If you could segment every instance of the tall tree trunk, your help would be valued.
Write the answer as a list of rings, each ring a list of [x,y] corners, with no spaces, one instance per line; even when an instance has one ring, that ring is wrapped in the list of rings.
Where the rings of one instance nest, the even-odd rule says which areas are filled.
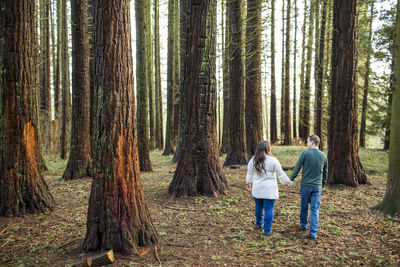
[[[284,142],[285,122],[285,69],[286,71],[285,64],[285,37],[284,39],[285,33],[285,0],[282,3],[282,45],[281,47],[282,51],[281,58],[281,87],[280,108],[280,140],[282,144]]]
[[[229,131],[230,147],[229,145],[227,156],[224,163],[224,166],[239,164],[247,164],[248,157],[247,153],[246,144],[244,138],[244,88],[243,65],[244,64],[242,54],[242,24],[241,11],[244,4],[243,0],[233,0],[229,2],[229,31],[231,38],[231,43],[229,46],[229,54],[231,58],[230,63],[229,77],[230,83],[230,89],[229,93],[230,99],[230,120]]]
[[[231,42],[230,43],[229,26],[229,1],[225,0],[224,4],[225,8],[225,13],[222,14],[222,17],[225,17],[224,32],[223,60],[223,129],[221,149],[220,151],[223,153],[227,153],[230,142],[229,139],[229,121],[230,117],[229,90],[230,87],[229,82],[229,76],[230,56],[229,52],[230,52],[229,46]]]
[[[146,13],[147,28],[146,29],[147,33],[148,45],[147,53],[148,52],[147,60],[148,68],[148,92],[149,92],[148,96],[149,104],[149,131],[150,135],[149,140],[149,149],[154,150],[156,146],[155,127],[155,83],[154,68],[153,45],[152,21],[151,10],[152,4],[152,0],[147,0]]]
[[[301,129],[299,132],[301,138],[305,143],[310,134],[310,103],[311,81],[312,54],[313,38],[314,26],[315,0],[310,0],[310,8],[309,27],[307,47],[306,63],[305,78],[303,93],[300,116],[299,126]]]
[[[57,55],[55,72],[54,97],[54,110],[55,118],[58,124],[60,123],[61,113],[60,115],[61,109],[61,103],[60,105],[61,99],[60,100],[61,94],[61,79],[62,49],[62,8],[61,1],[57,1],[57,44],[56,42],[57,48],[57,52],[56,50]]]
[[[300,69],[301,67],[300,74],[300,90],[299,111],[299,122],[298,126],[299,132],[299,136],[302,140],[304,134],[303,133],[304,127],[302,126],[303,124],[304,105],[305,97],[305,76],[306,54],[306,36],[307,14],[309,13],[308,6],[307,4],[308,0],[304,0],[304,18],[302,28],[302,59]]]
[[[327,183],[331,185],[334,184],[342,184],[351,186],[355,186],[368,183],[367,177],[358,155],[357,122],[357,81],[356,77],[357,55],[357,0],[353,0],[345,2],[338,0],[334,0],[333,28],[332,67],[332,81],[330,110],[328,150],[329,170]]]
[[[148,22],[146,9],[148,0],[139,0],[135,2],[136,32],[136,63],[137,105],[137,115],[139,119],[137,121],[137,131],[138,145],[140,169],[143,172],[152,171],[152,166],[149,154],[149,109],[149,97],[148,66],[148,48],[149,50],[147,38],[149,28],[146,22]]]
[[[177,148],[178,136],[178,129],[180,124],[179,121],[179,109],[181,84],[180,73],[180,6],[180,1],[174,1],[174,37],[173,43],[174,51],[173,55],[174,65],[173,73],[174,77],[174,94],[175,92],[174,101],[174,141],[175,152]]]
[[[176,68],[174,58],[174,31],[175,33],[174,24],[175,19],[174,14],[174,0],[168,0],[168,42],[167,65],[167,112],[166,131],[165,146],[163,154],[165,156],[173,154],[175,150],[175,143],[174,124],[177,123],[174,118],[175,108],[174,104],[175,102],[175,83],[174,79],[175,77],[173,73]]]
[[[94,61],[96,72],[94,83],[97,100],[96,133],[96,146],[94,156],[94,173],[89,201],[86,237],[83,245],[84,251],[112,249],[117,252],[128,253],[137,252],[138,247],[158,243],[158,237],[147,208],[140,176],[136,132],[136,121],[131,39],[130,10],[128,0],[116,0],[106,1],[96,0],[94,5],[95,19],[95,56]]]
[[[187,114],[183,110],[185,105],[186,97],[186,92],[183,87],[184,78],[182,74],[178,77],[180,78],[177,90],[179,90],[179,121],[177,146],[173,158],[173,162],[178,162],[182,154],[183,143],[184,139],[185,128],[187,127],[186,118]],[[186,29],[187,25],[188,9],[188,0],[179,0],[180,6],[180,32],[179,30],[180,36],[180,62],[179,66],[180,68],[179,72],[183,74],[185,68],[185,63],[187,35]]]
[[[246,36],[246,102],[245,106],[246,140],[247,152],[249,156],[255,155],[257,144],[263,139],[262,112],[261,78],[261,0],[249,0],[247,3],[247,13]]]
[[[388,169],[386,191],[383,201],[377,207],[386,214],[400,214],[400,175],[399,177],[400,169],[400,116],[391,116],[390,137],[389,162]],[[394,62],[393,98],[392,107],[392,114],[400,114],[400,47],[398,44],[400,44],[400,2],[397,0],[396,29],[395,38],[395,52],[392,54],[396,57],[393,58]]]
[[[51,124],[50,123],[51,106],[50,91],[51,90],[50,85],[50,35],[49,12],[50,8],[49,4],[49,0],[40,0],[40,52],[41,56],[40,69],[40,124],[41,142],[43,150],[47,153],[49,152],[51,142],[50,141]]]
[[[284,106],[284,136],[283,145],[292,145],[292,140],[291,135],[292,131],[291,126],[291,120],[290,97],[290,41],[290,33],[291,25],[290,27],[291,7],[291,0],[287,0],[287,9],[286,28],[286,32],[285,63],[285,72],[284,101],[285,105]]]
[[[386,121],[386,127],[385,132],[384,145],[383,149],[386,150],[388,150],[390,146],[390,130],[391,114],[393,95],[393,89],[394,69],[394,62],[392,62],[392,68],[391,77],[392,75],[390,86],[390,90],[388,94],[388,103]]]
[[[90,143],[91,155],[94,155],[95,141],[95,125],[96,111],[97,105],[95,92],[94,87],[95,72],[94,65],[94,53],[95,55],[94,42],[94,0],[88,0],[88,28],[89,50],[89,77],[90,105],[89,103],[90,109]]]
[[[316,67],[317,74],[316,75],[317,80],[316,85],[316,96],[315,94],[316,102],[316,110],[315,115],[316,113],[314,129],[315,134],[320,137],[320,141],[319,148],[322,150],[324,146],[323,137],[322,120],[323,122],[323,100],[324,90],[323,86],[324,76],[324,68],[325,36],[326,23],[327,11],[327,4],[328,0],[323,0],[321,26],[318,50],[318,56],[316,62],[317,66]]]
[[[60,141],[60,155],[61,159],[66,159],[66,153],[69,149],[69,136],[70,130],[71,112],[70,93],[69,70],[69,63],[68,40],[67,15],[67,7],[66,0],[61,0],[62,9],[62,53],[62,115],[62,123]]]
[[[297,137],[297,51],[298,53],[297,46],[297,41],[298,21],[298,15],[297,0],[294,0],[294,6],[295,12],[294,17],[295,21],[294,34],[294,49],[293,54],[294,52],[293,59],[293,117],[292,124],[293,134],[293,138],[296,139]]]
[[[162,97],[161,82],[160,59],[160,44],[159,21],[159,0],[154,0],[154,38],[155,36],[154,43],[154,51],[155,73],[155,99],[156,111],[155,109],[156,117],[156,147],[159,149],[163,149],[164,145],[163,128],[163,118]]]
[[[20,0],[0,2],[1,12],[1,31],[4,36],[4,45],[1,50],[1,57],[3,61],[1,65],[2,73],[0,89],[0,121],[1,125],[0,130],[0,216],[18,216],[28,213],[44,212],[52,209],[55,202],[41,173],[41,155],[39,147],[38,126],[39,122],[38,113],[38,93],[36,81],[36,14],[34,1]]]
[[[227,182],[223,175],[219,162],[216,132],[216,9],[217,0],[205,0],[197,4],[193,1],[189,1],[187,21],[187,34],[192,37],[187,40],[184,74],[185,79],[183,84],[185,93],[184,106],[181,110],[187,113],[186,120],[187,125],[185,129],[182,155],[180,159],[172,181],[169,187],[169,192],[177,197],[192,195],[203,195],[214,196],[225,193],[227,188]]]
[[[87,0],[73,0],[71,3],[71,21],[72,43],[72,109],[71,132],[71,138],[69,158],[67,166],[62,178],[66,180],[83,178],[91,175],[90,140],[90,101],[89,54],[88,22],[87,11]]]
[[[369,29],[368,37],[367,52],[367,57],[365,65],[366,71],[364,79],[363,101],[362,104],[361,124],[360,129],[360,145],[361,147],[365,147],[366,126],[366,122],[368,103],[369,81],[370,72],[370,68],[371,54],[373,53],[372,48],[372,25],[374,13],[374,5],[372,2],[370,9]]]
[[[276,83],[275,60],[275,0],[271,0],[271,99],[270,122],[270,139],[271,143],[276,143],[277,141],[277,120],[276,97]]]

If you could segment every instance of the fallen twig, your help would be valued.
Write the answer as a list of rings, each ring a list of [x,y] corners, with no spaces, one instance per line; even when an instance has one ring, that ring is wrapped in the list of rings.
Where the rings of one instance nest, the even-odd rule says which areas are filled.
[[[158,254],[157,247],[156,245],[155,247],[155,251],[156,257],[160,265],[162,265],[161,261]]]
[[[184,208],[180,208],[168,206],[165,207],[167,208],[176,210],[191,211],[196,212],[198,211],[194,209]]]
[[[7,240],[5,243],[0,246],[0,248],[4,246],[8,243],[9,243],[10,240]]]
[[[165,243],[169,246],[182,247],[192,247],[188,245],[179,244],[169,243]]]
[[[69,245],[77,240],[78,239],[73,239],[73,240],[64,244],[59,247],[59,248],[63,248]]]

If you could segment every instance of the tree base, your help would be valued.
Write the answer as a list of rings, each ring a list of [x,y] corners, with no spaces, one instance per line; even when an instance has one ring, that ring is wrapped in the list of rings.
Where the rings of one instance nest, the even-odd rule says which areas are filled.
[[[246,153],[243,152],[238,154],[236,153],[230,152],[227,156],[223,165],[223,166],[238,165],[247,165],[248,163],[248,158],[246,154]]]
[[[70,159],[67,166],[65,171],[62,177],[62,179],[67,180],[73,180],[92,176],[92,163],[90,159],[86,160],[86,162],[78,161],[74,161]]]

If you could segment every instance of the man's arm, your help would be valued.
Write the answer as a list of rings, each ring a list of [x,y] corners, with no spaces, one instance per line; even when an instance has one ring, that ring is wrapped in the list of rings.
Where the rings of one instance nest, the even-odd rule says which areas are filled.
[[[328,170],[328,161],[329,160],[325,159],[324,168],[323,166],[323,171],[322,175],[323,175],[322,183],[322,187],[325,187],[327,178]]]
[[[304,158],[304,151],[300,156],[300,157],[294,169],[290,178],[291,181],[294,181],[298,174],[303,164]]]

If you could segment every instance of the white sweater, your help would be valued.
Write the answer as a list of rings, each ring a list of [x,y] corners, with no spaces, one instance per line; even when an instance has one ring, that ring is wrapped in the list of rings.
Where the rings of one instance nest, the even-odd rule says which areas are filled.
[[[289,184],[293,183],[288,177],[283,170],[279,162],[275,157],[267,155],[264,163],[264,167],[266,171],[259,174],[257,172],[254,168],[254,157],[249,161],[248,166],[246,178],[246,184],[252,184],[252,196],[256,198],[263,199],[279,199],[279,194],[277,181],[275,173],[277,173],[280,181],[283,184]]]

